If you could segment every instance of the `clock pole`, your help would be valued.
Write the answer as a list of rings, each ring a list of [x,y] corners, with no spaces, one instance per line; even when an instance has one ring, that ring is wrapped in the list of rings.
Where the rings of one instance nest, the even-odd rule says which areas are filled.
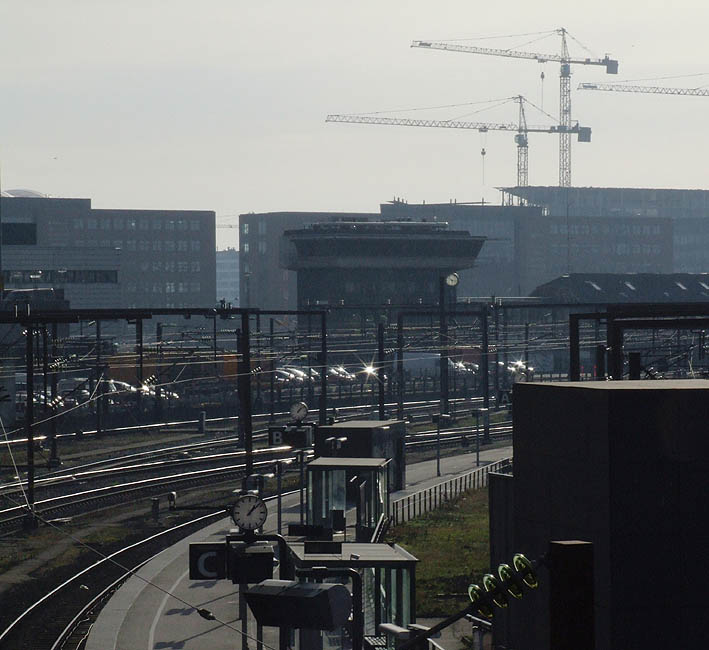
[[[251,407],[251,366],[249,332],[250,311],[246,310],[241,312],[241,331],[240,335],[241,351],[241,363],[239,367],[238,382],[239,403],[240,407],[239,418],[244,436],[244,447],[246,458],[245,475],[250,476],[253,472],[253,449]]]

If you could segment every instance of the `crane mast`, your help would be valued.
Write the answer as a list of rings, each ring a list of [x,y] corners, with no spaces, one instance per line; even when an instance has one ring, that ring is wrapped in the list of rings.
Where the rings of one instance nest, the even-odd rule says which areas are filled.
[[[560,62],[559,145],[559,186],[566,187],[571,186],[571,162],[570,129],[572,121],[571,116],[571,64],[605,66],[607,74],[618,74],[618,61],[605,56],[604,58],[574,58],[570,56],[567,41],[567,29],[561,28],[555,31],[561,36],[561,53],[558,55],[462,45],[452,43],[425,41],[413,41],[411,47],[487,55],[534,60],[541,63],[552,62]]]

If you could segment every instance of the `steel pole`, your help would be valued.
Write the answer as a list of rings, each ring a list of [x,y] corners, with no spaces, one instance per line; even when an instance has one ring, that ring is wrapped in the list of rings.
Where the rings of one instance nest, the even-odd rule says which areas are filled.
[[[58,382],[59,366],[56,364],[58,327],[56,322],[54,322],[51,329],[52,349],[52,358],[55,363],[55,367],[53,372],[51,381],[52,415],[50,433],[51,438],[50,443],[50,457],[49,462],[50,468],[60,464],[57,449],[57,410]]]
[[[440,413],[448,413],[449,409],[448,378],[448,338],[445,299],[445,276],[439,276],[439,335],[440,357]]]
[[[34,345],[33,341],[34,333],[34,327],[32,323],[28,323],[26,331],[26,378],[27,390],[26,421],[25,425],[27,438],[27,447],[26,451],[27,457],[27,499],[29,511],[27,520],[29,527],[34,527],[36,522],[34,514],[35,498],[34,490],[35,486],[34,441],[33,437],[34,415],[33,403],[34,401]]]
[[[328,368],[327,355],[327,315],[324,311],[321,315],[321,330],[320,375],[321,388],[319,415],[319,424],[322,426],[327,423],[327,372]]]
[[[379,420],[385,420],[385,401],[384,366],[385,362],[384,339],[384,324],[379,322],[377,331],[378,341],[378,366],[377,371],[378,393],[378,412]]]
[[[252,431],[251,376],[250,342],[249,337],[250,316],[249,312],[241,312],[241,357],[243,365],[239,371],[239,383],[240,421],[242,422],[244,438],[244,448],[246,456],[245,472],[247,476],[253,474],[253,444]]]
[[[397,355],[398,395],[397,416],[401,421],[404,417],[404,399],[405,383],[403,357],[403,314],[399,313],[397,317]]]

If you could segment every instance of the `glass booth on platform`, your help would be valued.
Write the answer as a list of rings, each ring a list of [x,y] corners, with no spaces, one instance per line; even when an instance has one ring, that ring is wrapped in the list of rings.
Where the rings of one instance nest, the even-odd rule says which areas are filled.
[[[356,541],[368,541],[382,515],[387,515],[389,510],[388,474],[387,467],[390,461],[382,458],[336,458],[320,457],[310,462],[307,466],[308,506],[307,517],[309,525],[320,526],[327,529],[344,530],[346,512],[353,509],[356,513]]]
[[[344,543],[334,546],[330,552],[310,552],[307,542],[290,542],[289,547],[295,570],[322,567],[330,569],[353,568],[360,574],[362,579],[362,598],[364,649],[385,646],[385,638],[377,632],[380,623],[391,623],[404,627],[416,622],[415,583],[415,570],[418,559],[396,544],[372,543]],[[351,648],[352,629],[299,634],[299,650],[346,650]],[[348,578],[326,578],[326,582],[341,582],[348,585]]]

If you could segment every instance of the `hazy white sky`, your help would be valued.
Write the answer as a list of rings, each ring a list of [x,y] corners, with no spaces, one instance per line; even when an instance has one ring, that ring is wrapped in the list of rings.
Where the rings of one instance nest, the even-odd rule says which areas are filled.
[[[621,61],[617,79],[596,67],[575,66],[572,83],[706,73],[708,5],[697,0],[669,3],[647,0],[581,3],[546,0],[487,3],[455,0],[360,1],[212,0],[0,0],[0,160],[3,188],[31,188],[56,196],[92,198],[94,207],[212,209],[228,224],[240,212],[282,210],[376,210],[379,203],[395,196],[418,201],[479,200],[500,201],[495,187],[516,183],[516,152],[512,133],[326,124],[325,115],[472,102],[523,94],[539,105],[543,99],[539,72],[544,71],[544,109],[558,115],[558,64],[410,49],[412,39],[448,39],[547,31],[563,25],[598,57],[608,53]],[[575,185],[705,188],[708,98],[671,97],[578,91],[573,94],[573,117],[594,130],[591,144],[574,144],[572,180]],[[558,139],[552,135],[530,135],[530,185],[558,183]],[[515,122],[515,108],[508,106],[467,118]],[[551,37],[522,49],[558,53],[559,39]],[[709,76],[657,82],[677,86],[709,85]],[[236,245],[237,230],[221,229],[218,235],[219,246]],[[457,117],[480,107],[444,113],[419,111],[415,116]],[[478,44],[517,46],[532,36]],[[485,185],[479,151],[486,147]],[[572,54],[587,55],[572,42]]]

